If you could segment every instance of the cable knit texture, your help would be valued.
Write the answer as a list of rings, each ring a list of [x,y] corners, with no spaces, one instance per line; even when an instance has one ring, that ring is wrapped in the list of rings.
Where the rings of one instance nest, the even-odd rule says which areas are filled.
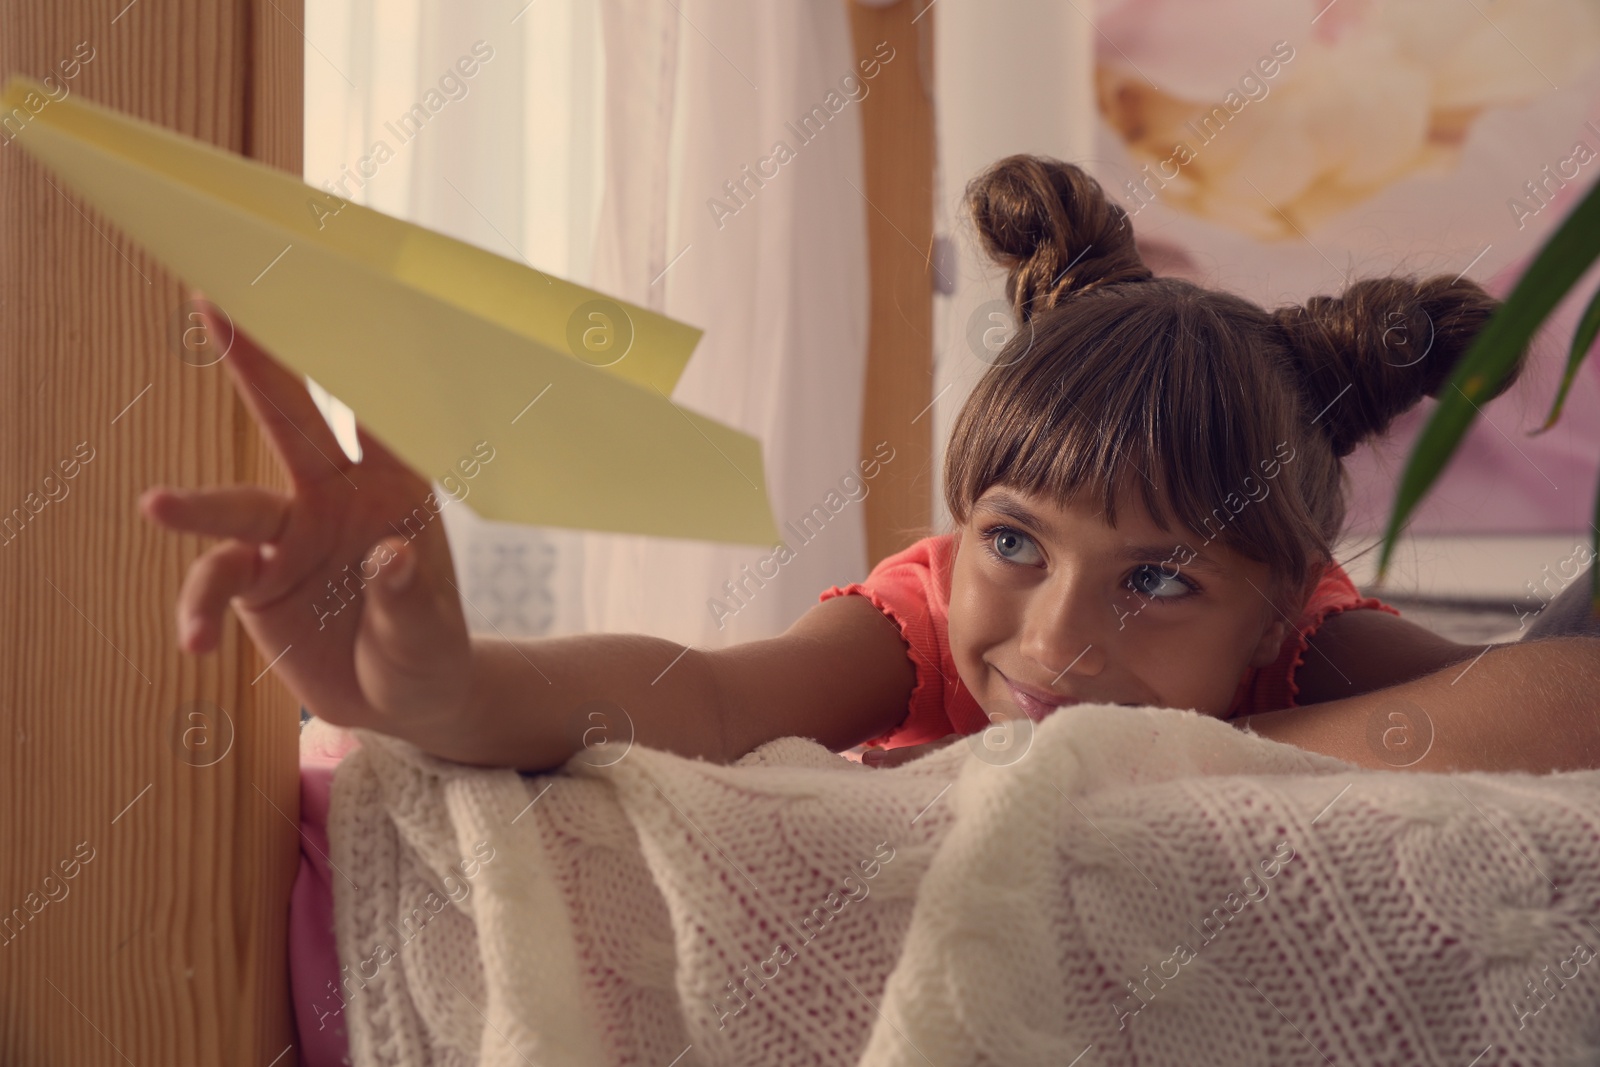
[[[1072,706],[1006,737],[998,726],[891,770],[868,770],[799,737],[775,741],[728,767],[638,747],[604,768],[578,756],[561,773],[534,777],[449,764],[368,731],[335,775],[330,822],[336,926],[355,1064],[615,1065],[1050,1065],[1595,1064],[1600,1055],[1600,773],[1443,775],[1370,770],[1266,740],[1190,711]]]

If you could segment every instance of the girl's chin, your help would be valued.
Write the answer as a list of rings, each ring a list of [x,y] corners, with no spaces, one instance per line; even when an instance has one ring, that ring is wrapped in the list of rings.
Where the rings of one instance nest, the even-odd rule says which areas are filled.
[[[1035,722],[1041,721],[1062,708],[1076,706],[1072,704],[1043,707],[1036,704],[1031,707],[1012,699],[1008,695],[983,708],[992,722],[997,723],[1019,719],[1025,717]],[[1120,708],[1124,707],[1131,708],[1151,706],[1145,703],[1139,702],[1095,701],[1096,705],[1109,705]],[[1219,718],[1224,716],[1212,715]]]
[[[1042,705],[1036,702],[1016,700],[1008,694],[984,709],[991,721],[997,723],[1016,720],[1024,717],[1035,722],[1041,721],[1060,709],[1071,705]]]
[[[1042,715],[1037,716],[1026,712],[1018,706],[1007,703],[1002,703],[984,709],[991,725],[987,729],[1003,726],[1008,723],[1028,720],[1037,723],[1047,716]]]

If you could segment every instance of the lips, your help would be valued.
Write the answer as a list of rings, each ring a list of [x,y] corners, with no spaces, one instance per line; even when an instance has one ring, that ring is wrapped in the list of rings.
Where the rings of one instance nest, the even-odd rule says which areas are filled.
[[[999,672],[1011,693],[1014,701],[1030,719],[1038,721],[1060,707],[1077,703],[1076,700],[1020,684]]]

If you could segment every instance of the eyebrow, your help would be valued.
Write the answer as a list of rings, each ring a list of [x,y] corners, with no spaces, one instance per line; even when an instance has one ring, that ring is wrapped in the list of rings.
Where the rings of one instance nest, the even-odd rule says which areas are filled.
[[[1117,554],[1118,559],[1134,562],[1141,562],[1153,559],[1166,561],[1182,553],[1194,557],[1181,566],[1207,569],[1220,574],[1226,571],[1218,561],[1185,543],[1166,544],[1141,544],[1124,546]],[[1020,524],[1042,532],[1057,542],[1066,541],[1053,526],[1035,514],[1018,498],[1002,491],[986,496],[975,505],[1004,516]]]

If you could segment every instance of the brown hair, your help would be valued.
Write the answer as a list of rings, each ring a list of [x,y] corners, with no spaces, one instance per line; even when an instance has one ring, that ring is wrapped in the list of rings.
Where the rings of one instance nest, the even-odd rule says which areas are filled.
[[[1116,500],[1123,486],[1136,483],[1156,524],[1170,530],[1164,500],[1187,529],[1270,565],[1280,606],[1298,611],[1317,567],[1330,558],[1345,517],[1341,459],[1427,395],[1435,395],[1499,302],[1470,279],[1391,277],[1355,281],[1338,296],[1321,296],[1270,312],[1238,296],[1151,273],[1140,258],[1127,216],[1079,166],[1019,154],[999,161],[968,184],[965,200],[985,252],[1004,269],[1018,329],[974,388],[950,433],[944,468],[946,505],[957,524],[967,524],[975,501],[993,484],[1065,500],[1084,489],[1101,501],[1109,524],[1116,526]]]

